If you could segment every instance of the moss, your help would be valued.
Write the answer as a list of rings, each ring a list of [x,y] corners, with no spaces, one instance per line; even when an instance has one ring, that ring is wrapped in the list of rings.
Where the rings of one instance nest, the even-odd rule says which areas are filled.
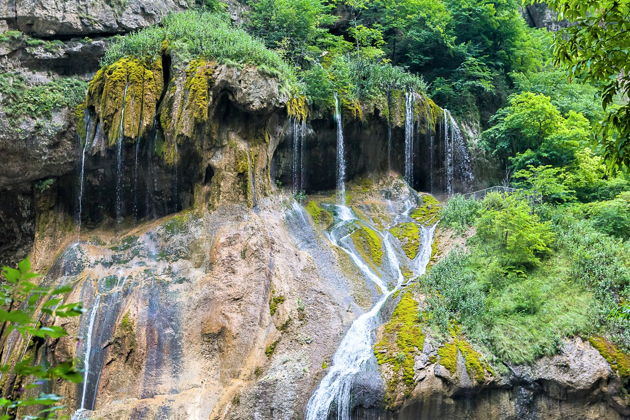
[[[76,131],[80,138],[83,145],[87,141],[86,137],[87,135],[85,123],[85,118],[86,104],[87,103],[83,102],[75,107],[74,113],[75,125]]]
[[[273,296],[273,293],[269,303],[270,310],[270,314],[273,316],[277,311],[279,305],[285,302],[285,296]]]
[[[249,158],[248,154],[246,150],[239,149],[236,154],[235,169],[238,174],[244,174],[248,173],[250,164],[249,162]]]
[[[438,349],[439,363],[446,368],[450,372],[454,375],[457,370],[457,356],[458,348],[456,342],[452,342],[446,344]]]
[[[327,361],[325,359],[322,363],[322,369],[328,369],[329,365]]]
[[[171,218],[162,225],[166,233],[171,236],[185,232],[186,228],[186,225],[189,220],[190,212],[183,212],[176,215]]]
[[[412,260],[416,258],[420,245],[420,230],[417,224],[412,222],[405,223],[402,223],[389,230],[401,243],[404,251],[408,258]]]
[[[428,225],[436,222],[440,211],[441,206],[438,200],[432,196],[428,194],[422,194],[422,204],[415,209],[411,212],[410,216],[419,223],[423,225]]]
[[[406,292],[402,296],[392,315],[391,319],[384,326],[382,339],[374,347],[374,352],[379,364],[388,366],[393,373],[388,380],[386,398],[391,406],[395,392],[401,384],[404,391],[408,393],[414,384],[414,369],[415,355],[422,351],[424,344],[425,336],[422,330],[422,322],[419,316],[418,305],[410,292]]]
[[[471,378],[478,382],[483,382],[487,374],[496,375],[491,366],[483,359],[482,355],[473,348],[470,343],[463,338],[461,334],[461,330],[459,326],[453,325],[450,330],[453,341],[447,343],[438,350],[439,363],[451,372],[454,376],[457,371],[457,353],[460,351],[465,362],[466,371]]]
[[[295,96],[291,97],[287,103],[287,114],[291,117],[295,118],[301,121],[305,121],[308,116],[308,109],[307,100],[305,96]]]
[[[598,336],[589,338],[589,342],[593,345],[616,372],[623,378],[630,377],[630,355],[626,354],[619,348],[601,336]]]
[[[359,222],[356,230],[351,235],[354,245],[363,258],[373,269],[377,269],[382,264],[383,252],[383,242],[380,236],[373,230],[364,224]]]
[[[305,207],[306,210],[309,214],[315,223],[325,226],[327,228],[332,225],[333,221],[332,215],[326,210],[321,207],[316,201],[310,200]]]
[[[153,124],[157,109],[157,105],[163,89],[162,65],[160,59],[148,64],[137,59],[129,58],[123,58],[98,71],[88,85],[88,97],[86,105],[94,107],[96,113],[102,122],[110,145],[115,144],[121,134],[128,138],[137,138],[144,134]],[[122,125],[122,134],[120,131]]]
[[[272,356],[280,340],[278,339],[266,347],[265,352],[265,354],[268,358]]]
[[[186,70],[186,81],[185,86],[187,98],[186,104],[183,109],[183,114],[179,117],[188,118],[192,118],[198,121],[207,121],[208,117],[208,112],[210,101],[210,94],[209,90],[212,86],[213,75],[216,68],[216,62],[211,62],[199,59],[191,61]]]

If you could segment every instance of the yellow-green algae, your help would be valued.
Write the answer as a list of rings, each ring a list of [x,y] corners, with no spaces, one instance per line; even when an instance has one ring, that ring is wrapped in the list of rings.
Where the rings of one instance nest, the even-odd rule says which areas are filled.
[[[423,225],[427,225],[436,222],[440,211],[440,202],[431,195],[427,194],[423,194],[421,198],[423,203],[411,212],[410,216],[419,223]]]
[[[392,404],[399,385],[403,387],[405,393],[410,392],[414,383],[414,361],[416,355],[423,351],[425,336],[422,330],[422,321],[419,315],[418,304],[413,297],[411,292],[405,292],[402,296],[392,315],[391,319],[384,325],[382,338],[374,347],[374,353],[379,364],[388,366],[391,370],[392,374],[387,381],[386,398],[388,405]]]
[[[307,100],[305,96],[301,95],[302,96],[295,96],[290,98],[287,103],[287,114],[291,117],[295,118],[301,121],[305,121],[308,116],[308,109]]]
[[[328,228],[333,222],[333,218],[331,214],[326,210],[321,207],[315,200],[309,200],[305,208],[315,223],[320,224]]]
[[[115,144],[120,135],[135,139],[142,135],[152,126],[157,109],[157,105],[163,89],[163,72],[161,60],[157,60],[149,64],[140,60],[131,58],[122,58],[114,63],[99,70],[88,85],[88,94],[86,106],[94,108],[102,123],[110,145]],[[120,133],[121,126],[124,132]]]
[[[269,301],[270,313],[273,316],[276,312],[280,304],[284,303],[286,297],[282,296],[273,296],[273,292],[272,291],[272,296]]]
[[[193,118],[198,121],[207,121],[208,117],[208,111],[210,102],[209,91],[212,86],[213,76],[216,66],[216,62],[211,62],[199,59],[195,59],[189,64],[186,70],[186,81],[185,85],[187,100],[182,110],[185,118]],[[182,114],[179,115],[181,120]]]
[[[403,249],[408,258],[412,260],[416,258],[420,245],[420,228],[416,223],[410,222],[405,223],[401,223],[390,229],[390,231],[401,243]]]
[[[383,252],[383,242],[378,233],[364,224],[360,222],[357,224],[357,228],[351,235],[351,237],[355,247],[362,257],[373,269],[377,269],[382,264]]]
[[[590,337],[589,341],[599,352],[610,365],[621,377],[626,378],[630,376],[630,355],[626,354],[618,347],[601,336]]]
[[[460,351],[464,359],[466,370],[469,376],[478,382],[483,382],[488,374],[493,375],[495,374],[491,366],[484,360],[482,355],[478,352],[462,337],[461,328],[457,325],[453,325],[450,329],[451,336],[454,341],[444,344],[438,351],[439,363],[452,373],[451,374],[455,375],[457,371],[457,353]]]

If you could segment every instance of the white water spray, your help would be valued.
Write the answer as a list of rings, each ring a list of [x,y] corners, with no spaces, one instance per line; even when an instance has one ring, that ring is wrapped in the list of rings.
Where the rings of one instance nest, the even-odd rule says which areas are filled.
[[[345,178],[346,168],[344,146],[343,126],[340,108],[340,102],[337,93],[334,94],[335,104],[335,118],[337,125],[337,184],[336,182],[338,203],[341,205],[345,205]]]
[[[414,94],[412,90],[405,93],[405,132],[404,155],[404,178],[408,185],[413,188],[413,172],[414,168],[413,153],[414,131],[415,126],[414,115]]]
[[[88,386],[89,384],[90,362],[91,353],[92,349],[92,342],[93,330],[96,317],[100,303],[100,295],[97,295],[92,308],[89,321],[88,329],[86,337],[86,347],[84,357],[84,372],[82,392],[80,410],[86,410],[85,404]]]

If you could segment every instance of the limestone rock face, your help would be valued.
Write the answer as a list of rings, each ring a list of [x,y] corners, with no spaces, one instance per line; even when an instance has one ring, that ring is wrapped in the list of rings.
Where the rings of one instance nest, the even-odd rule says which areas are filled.
[[[546,28],[551,31],[556,31],[566,27],[570,24],[566,21],[558,20],[558,14],[547,6],[544,2],[531,5],[527,5],[522,11],[523,16],[530,26],[537,28]]]
[[[183,10],[191,6],[192,1],[182,0],[165,0],[161,1],[141,0],[98,0],[94,1],[76,0],[9,0],[0,5],[0,18],[6,21],[11,28],[39,37],[72,36],[86,36],[127,32],[145,27],[159,22],[163,16],[170,12]]]

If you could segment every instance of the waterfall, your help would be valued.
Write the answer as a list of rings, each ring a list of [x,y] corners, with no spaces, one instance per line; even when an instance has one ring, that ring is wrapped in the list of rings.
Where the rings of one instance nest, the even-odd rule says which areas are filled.
[[[86,133],[83,145],[81,149],[82,150],[80,167],[79,176],[79,190],[78,199],[77,222],[77,241],[80,237],[82,218],[83,196],[84,188],[85,166],[85,158],[86,152],[90,145],[89,139],[91,131],[91,114],[86,111],[85,122],[85,133]]]
[[[455,171],[457,170],[459,178],[461,181],[464,190],[469,189],[472,185],[474,178],[472,170],[471,159],[467,149],[466,144],[460,129],[457,123],[448,110],[444,108],[443,123],[443,132],[445,148],[446,167],[447,181],[446,186],[448,196],[454,194]]]
[[[344,146],[343,128],[342,119],[340,108],[340,102],[336,91],[334,95],[335,103],[335,118],[337,126],[337,181],[336,183],[338,200],[339,204],[345,204],[345,176],[346,168]]]
[[[331,415],[338,420],[349,420],[351,415],[351,393],[355,377],[362,372],[370,361],[374,361],[373,347],[375,336],[375,330],[380,322],[379,313],[383,305],[392,294],[399,290],[404,282],[399,261],[391,243],[391,236],[386,228],[381,235],[384,244],[387,257],[396,273],[397,285],[389,291],[379,276],[371,271],[354,249],[335,236],[348,221],[342,218],[333,228],[330,235],[331,241],[348,254],[365,276],[382,290],[383,294],[371,309],[357,318],[350,327],[333,357],[332,364],[319,386],[309,400],[306,411],[306,420],[326,420]],[[431,255],[431,245],[435,225],[430,227],[422,227],[421,250],[412,268],[417,276],[424,274]],[[351,210],[347,208],[339,214],[348,214],[352,215]]]
[[[413,172],[414,168],[413,155],[414,129],[415,126],[414,121],[414,94],[412,90],[405,93],[405,132],[404,155],[404,178],[408,185],[413,188]]]
[[[446,164],[446,170],[447,180],[446,184],[447,188],[447,194],[452,196],[453,190],[453,175],[454,169],[452,141],[452,137],[449,133],[450,123],[449,112],[445,107],[443,117],[443,128],[444,142],[446,153],[445,152]]]
[[[128,86],[125,86],[122,102],[122,108],[120,114],[120,119],[117,143],[117,158],[116,191],[116,222],[119,223],[122,221],[122,188],[123,152],[124,130],[124,118],[126,99],[126,95]]]
[[[134,181],[133,192],[133,214],[135,219],[137,220],[139,216],[138,204],[138,180],[139,164],[140,142],[141,138],[139,136],[136,140],[134,158],[134,170],[133,177]]]
[[[292,134],[292,144],[293,149],[292,160],[292,184],[293,192],[296,193],[303,191],[305,185],[304,180],[305,171],[304,166],[304,144],[306,133],[306,120],[301,121],[295,118],[291,118]]]
[[[387,95],[387,105],[388,109],[387,128],[387,167],[388,173],[392,171],[391,160],[392,140],[391,107],[391,92],[392,91],[388,90]]]
[[[84,372],[82,392],[80,410],[86,410],[85,404],[89,381],[90,367],[90,360],[92,348],[92,341],[93,331],[94,325],[100,302],[100,295],[97,295],[95,300],[91,311],[90,316],[86,338],[86,346],[84,356]]]

